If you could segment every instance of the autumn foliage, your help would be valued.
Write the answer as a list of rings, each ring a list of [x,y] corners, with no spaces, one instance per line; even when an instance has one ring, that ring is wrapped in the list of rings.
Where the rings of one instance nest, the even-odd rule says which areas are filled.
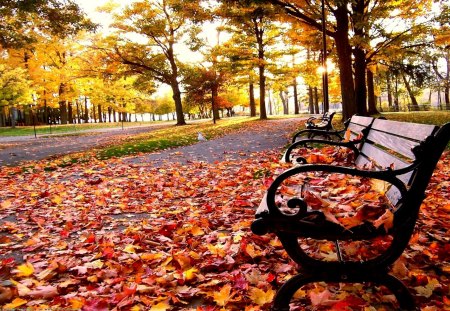
[[[218,162],[213,164],[195,163],[180,165],[166,163],[157,167],[153,163],[132,164],[126,159],[102,161],[95,160],[50,170],[45,162],[31,163],[26,169],[3,167],[0,172],[0,304],[4,310],[19,308],[65,308],[88,310],[195,310],[199,311],[228,310],[268,310],[278,287],[296,273],[296,268],[274,236],[254,236],[249,229],[256,208],[272,179],[289,166],[279,162],[279,153],[274,151],[250,155],[248,160]],[[446,153],[439,162],[423,204],[417,229],[407,250],[391,271],[408,285],[423,310],[443,310],[450,307],[448,280],[450,258],[448,216],[450,209],[449,191],[450,183],[450,154]],[[356,284],[330,284],[318,283],[304,288],[297,293],[297,310],[370,310],[396,308],[391,293],[379,288],[373,289]],[[338,178],[334,181],[343,189],[353,186],[350,191],[362,201],[373,194],[351,180]],[[356,210],[360,205],[349,202],[348,208],[355,222],[363,215]],[[369,252],[384,245],[380,242],[354,251]],[[333,256],[333,249],[325,246],[319,249],[321,256]],[[311,189],[309,203],[314,206],[317,194]],[[332,156],[328,150],[320,155],[325,162]],[[371,216],[376,220],[382,216],[376,213]]]

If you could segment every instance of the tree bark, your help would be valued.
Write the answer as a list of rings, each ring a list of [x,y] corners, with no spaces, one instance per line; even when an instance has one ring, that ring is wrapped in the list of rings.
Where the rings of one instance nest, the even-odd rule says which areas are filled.
[[[371,70],[367,68],[367,78],[368,98],[368,115],[372,115],[380,113],[378,112],[376,105],[376,99],[374,85],[374,76]]]
[[[353,79],[351,47],[349,40],[349,19],[345,0],[336,10],[335,14],[337,25],[335,36],[336,49],[338,57],[338,65],[340,73],[343,116],[342,120],[346,120],[358,112],[357,111],[355,96],[355,88]]]
[[[287,115],[288,113],[289,115],[288,98],[288,92],[286,91],[282,91],[282,89],[279,93],[280,98],[282,102],[283,108],[283,114]]]
[[[297,82],[295,77],[293,80],[293,88],[294,106],[294,114],[299,114],[300,109],[299,105],[298,96]]]
[[[250,82],[249,85],[249,96],[250,104],[249,102],[250,110],[250,115],[251,117],[255,117],[256,115],[256,106],[254,94],[254,86],[253,82]]]
[[[392,90],[391,74],[388,71],[386,75],[387,93],[388,99],[388,103],[389,111],[393,105]]]
[[[73,120],[73,111],[72,102],[68,101],[67,103],[68,111],[68,123],[72,124],[74,123]]]
[[[219,108],[217,104],[218,91],[218,87],[219,86],[215,85],[211,88],[211,95],[212,105],[213,115],[214,125],[216,121],[220,119],[219,110]]]
[[[405,74],[403,70],[402,69],[401,73],[403,80],[404,83],[411,101],[412,110],[417,111],[419,110],[418,102],[417,102],[416,98],[413,93],[409,82],[407,79]]]
[[[318,90],[317,87],[314,87],[314,112],[315,114],[319,114],[320,113],[319,100]]]
[[[361,48],[355,47],[353,54],[354,54],[354,68],[355,98],[357,114],[363,116],[368,116],[367,104],[366,97],[367,99],[366,82],[366,71],[367,73],[366,67],[365,52]]]
[[[87,96],[85,96],[84,99],[84,107],[85,105],[84,112],[84,122],[87,123],[89,122],[89,112],[87,102]]]
[[[103,123],[102,108],[100,104],[97,106],[98,110],[98,115],[99,123]]]
[[[260,119],[267,119],[267,114],[265,104],[265,90],[266,86],[265,67],[265,61],[264,44],[263,40],[264,32],[264,28],[258,28],[258,22],[255,18],[254,25],[258,48],[258,64],[259,78],[260,100]]]
[[[314,105],[313,90],[311,86],[308,86],[308,99],[309,107],[308,105],[309,111],[309,113],[312,114],[314,113]]]
[[[64,83],[60,83],[59,88],[59,106],[60,110],[61,124],[67,124],[68,120],[67,107],[65,96],[66,96],[66,84]]]

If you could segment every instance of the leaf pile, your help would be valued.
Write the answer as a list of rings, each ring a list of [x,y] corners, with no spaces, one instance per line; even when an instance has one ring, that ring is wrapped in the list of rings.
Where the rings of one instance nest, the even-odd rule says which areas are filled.
[[[0,303],[3,309],[28,308],[107,310],[268,310],[277,289],[296,272],[296,268],[274,236],[255,236],[248,230],[256,209],[269,183],[288,166],[278,162],[278,152],[254,154],[244,161],[227,161],[213,164],[193,163],[186,165],[166,164],[157,168],[152,165],[131,165],[120,159],[104,161],[94,160],[48,171],[44,162],[38,162],[24,172],[19,168],[2,168],[0,172]],[[449,272],[448,225],[449,198],[448,194],[450,157],[447,153],[433,179],[414,241],[393,269],[410,287],[424,310],[441,310],[449,306],[448,283]],[[336,310],[372,310],[378,304],[361,287],[348,285],[344,293],[338,294],[339,285],[326,286],[320,283],[297,293],[300,303],[298,310],[341,308]],[[389,299],[389,293],[381,292],[381,299]]]

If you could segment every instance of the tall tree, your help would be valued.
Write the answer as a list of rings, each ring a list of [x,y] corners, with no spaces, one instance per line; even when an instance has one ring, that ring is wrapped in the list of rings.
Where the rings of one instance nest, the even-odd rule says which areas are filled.
[[[260,115],[260,119],[267,119],[266,105],[265,101],[266,87],[266,72],[268,61],[270,58],[269,47],[274,44],[281,34],[281,24],[275,22],[277,11],[270,5],[260,3],[256,4],[255,1],[248,0],[240,1],[234,1],[224,0],[216,13],[222,18],[227,20],[225,29],[235,35],[236,42],[240,41],[240,43],[249,47],[254,54],[254,63],[258,71],[259,79]]]
[[[2,0],[0,3],[0,48],[14,48],[23,47],[38,40],[36,34],[44,32],[53,35],[61,37],[75,34],[82,30],[94,30],[97,26],[86,18],[85,14],[74,1],[70,0],[63,1],[59,0]]]
[[[2,64],[0,64],[0,126],[5,126],[8,118],[8,114],[10,114],[11,126],[15,128],[15,123],[17,108],[18,105],[25,103],[29,103],[32,101],[30,88],[31,82],[28,78],[25,70],[21,68],[12,68]]]
[[[399,1],[376,1],[358,0],[334,1],[324,0],[327,14],[334,17],[327,19],[325,33],[333,39],[335,43],[341,82],[341,91],[344,119],[357,112],[366,113],[366,66],[376,54],[391,45],[397,44],[403,40],[421,26],[416,20],[430,8],[431,0]],[[302,2],[291,0],[260,0],[282,7],[287,13],[300,21],[317,29],[322,30],[321,15],[321,1],[312,1]],[[403,28],[385,26],[386,21],[401,24]],[[372,49],[371,44],[375,39],[378,44],[376,49]],[[405,29],[403,32],[398,29]]]
[[[115,52],[115,58],[127,66],[129,72],[133,74],[144,75],[161,83],[171,86],[176,110],[177,126],[186,124],[184,117],[181,98],[180,79],[180,62],[178,55],[184,52],[179,45],[184,42],[194,44],[193,48],[198,48],[196,37],[201,29],[195,24],[202,16],[202,7],[194,1],[188,3],[181,0],[155,0],[153,1],[139,1],[133,3],[120,13],[116,14],[113,26],[119,31],[115,39],[117,43],[114,48]]]

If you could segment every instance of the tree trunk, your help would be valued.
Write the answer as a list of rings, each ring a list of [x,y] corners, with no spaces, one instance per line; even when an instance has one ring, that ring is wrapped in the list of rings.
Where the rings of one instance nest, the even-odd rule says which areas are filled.
[[[398,112],[399,110],[399,99],[398,82],[398,78],[397,74],[395,78],[395,82],[394,99],[394,111]]]
[[[365,0],[351,0],[352,10],[352,17],[354,36],[356,43],[353,48],[354,62],[354,74],[355,96],[355,101],[357,108],[357,114],[364,116],[368,115],[367,99],[366,78],[367,67],[366,58],[366,52],[364,48],[361,44],[367,39],[366,30],[365,28],[368,23],[365,12],[367,5]],[[369,92],[369,98],[371,95]]]
[[[354,79],[355,87],[355,99],[357,111],[358,115],[364,116],[368,116],[366,96],[367,98],[366,83],[366,66],[365,53],[361,48],[355,47],[354,52],[354,67],[355,75]]]
[[[17,109],[16,107],[11,107],[10,111],[11,117],[11,128],[15,129],[14,128],[16,127],[16,123]]]
[[[61,124],[67,124],[68,120],[67,107],[66,98],[65,100],[66,92],[66,84],[64,83],[60,83],[59,88],[59,106],[60,110]]]
[[[379,113],[376,106],[376,99],[374,87],[374,76],[371,70],[367,68],[367,77],[368,97],[368,115],[372,115],[377,114]]]
[[[314,103],[313,92],[313,88],[310,86],[308,86],[308,93],[309,113],[312,114],[314,113]]]
[[[288,92],[286,91],[280,91],[279,94],[280,98],[282,102],[283,108],[283,114],[287,115],[288,113],[289,115],[288,98]]]
[[[295,77],[293,80],[293,88],[294,106],[294,114],[299,114],[300,109],[299,105],[298,96],[297,82]]]
[[[258,64],[259,78],[260,100],[260,119],[267,119],[267,115],[265,103],[265,91],[266,87],[265,66],[265,61],[264,44],[263,40],[264,32],[264,27],[258,27],[259,24],[257,19],[254,19],[254,26],[258,48]]]
[[[102,112],[102,108],[100,104],[97,106],[98,110],[98,115],[99,123],[103,123]]]
[[[173,99],[175,103],[175,107],[176,113],[177,122],[176,125],[186,125],[183,112],[181,97],[181,93],[178,82],[175,78],[172,82],[171,86],[173,93]]]
[[[1,107],[0,114],[0,127],[5,127],[6,125],[6,124],[5,107],[3,107],[5,106]]]
[[[215,125],[216,121],[220,119],[219,112],[219,108],[217,104],[218,90],[218,85],[214,84],[211,89],[211,96],[213,115],[213,120]]]
[[[260,65],[259,68],[259,75],[260,103],[260,119],[267,119],[267,116],[265,104],[265,83],[266,79],[265,74],[265,67],[264,65]]]
[[[389,111],[393,105],[392,92],[392,88],[391,75],[388,71],[386,77],[387,89],[388,103]]]
[[[87,102],[87,96],[85,96],[84,99],[84,107],[85,105],[84,112],[84,122],[87,123],[89,122],[89,112]]]
[[[271,92],[269,89],[268,96],[268,103],[269,111],[269,115],[273,115],[273,104]]]
[[[68,101],[67,103],[68,111],[68,123],[72,124],[74,123],[73,120],[73,111],[72,102]]]
[[[447,110],[450,110],[450,49],[447,45],[446,64],[447,62],[446,70],[446,77],[444,87],[444,95],[446,107]]]
[[[320,113],[319,100],[318,90],[317,87],[314,87],[314,112],[315,114],[319,114]]]
[[[407,79],[405,74],[403,70],[402,69],[401,73],[403,80],[404,83],[411,101],[412,110],[414,111],[418,111],[419,109],[418,103],[415,96],[414,95],[412,89],[408,80]]]
[[[249,85],[249,96],[250,104],[249,102],[250,110],[250,115],[251,117],[255,117],[256,115],[256,106],[254,94],[254,86],[253,82],[250,82]]]
[[[340,73],[343,116],[341,120],[345,120],[357,113],[357,110],[355,96],[355,88],[353,79],[351,47],[349,40],[349,19],[347,14],[346,1],[342,1],[342,4],[336,9],[335,14],[337,25],[335,36],[336,49],[338,57],[338,65]]]

